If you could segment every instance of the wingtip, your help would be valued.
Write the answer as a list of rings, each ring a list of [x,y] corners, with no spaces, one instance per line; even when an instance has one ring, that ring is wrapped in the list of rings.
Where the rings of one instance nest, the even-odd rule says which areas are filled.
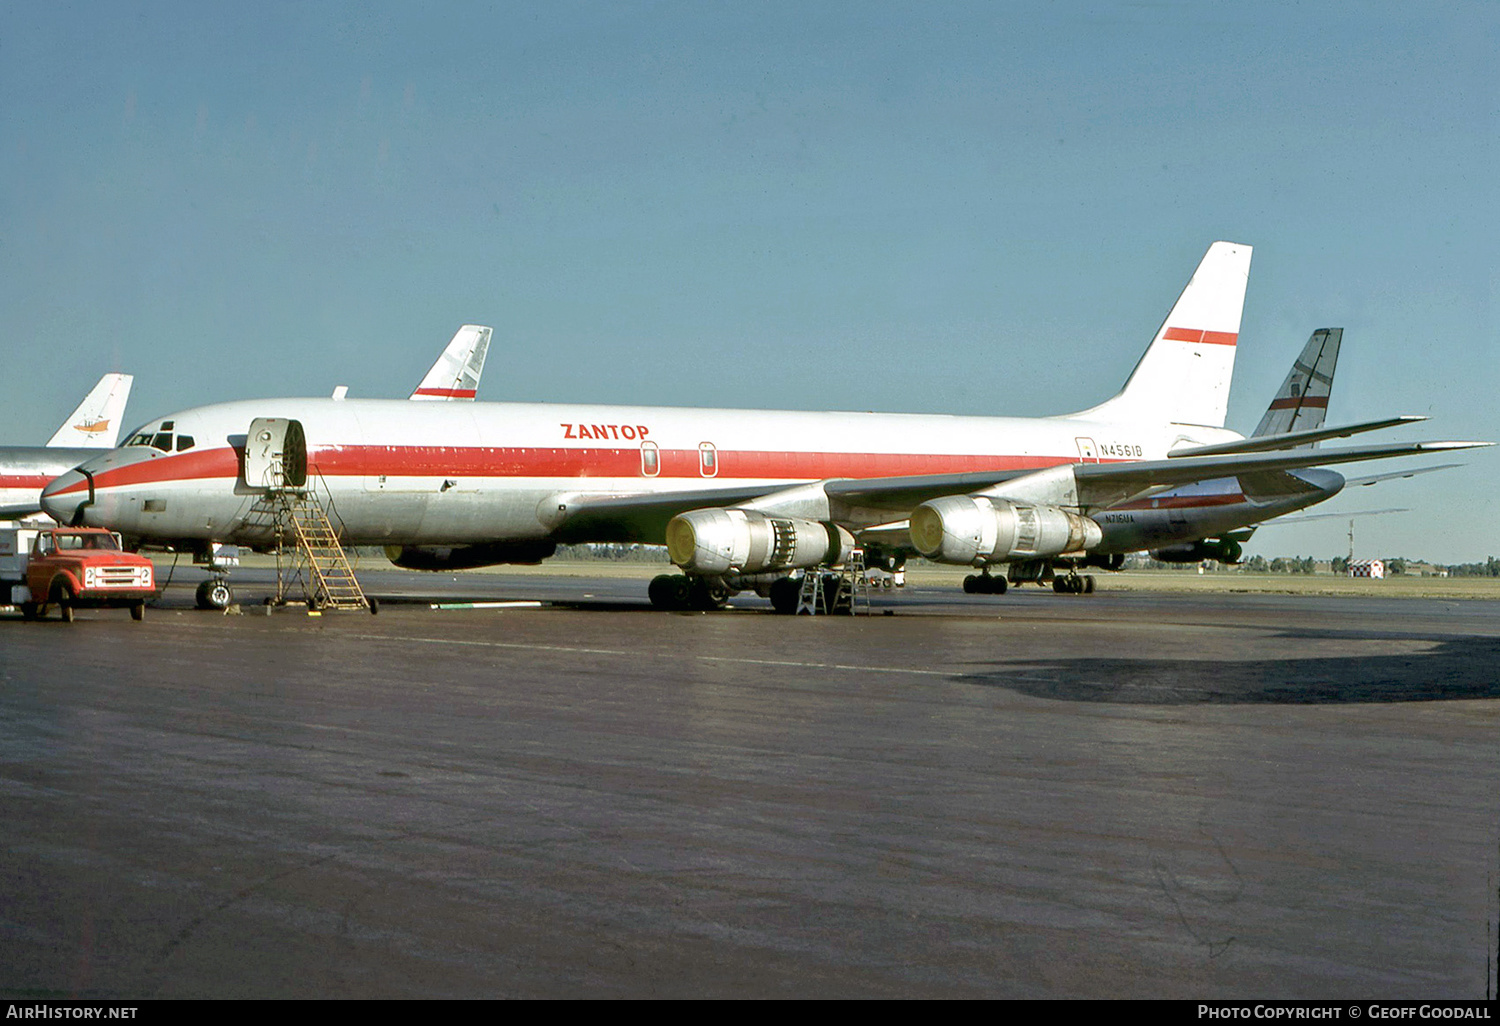
[[[1491,441],[1463,440],[1461,441],[1440,441],[1415,443],[1419,451],[1441,451],[1493,447],[1496,443]]]

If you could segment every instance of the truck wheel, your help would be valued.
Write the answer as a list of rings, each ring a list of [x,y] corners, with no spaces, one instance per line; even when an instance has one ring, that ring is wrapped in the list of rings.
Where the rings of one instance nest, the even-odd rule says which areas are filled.
[[[59,583],[52,588],[50,602],[58,606],[60,619],[68,624],[74,622],[74,608],[72,602],[72,595],[66,584]]]
[[[21,609],[23,619],[27,621],[35,621],[38,617],[38,605],[34,602],[22,602]]]
[[[130,607],[131,619],[138,622],[143,621],[145,612],[145,603],[143,599],[132,603]]]

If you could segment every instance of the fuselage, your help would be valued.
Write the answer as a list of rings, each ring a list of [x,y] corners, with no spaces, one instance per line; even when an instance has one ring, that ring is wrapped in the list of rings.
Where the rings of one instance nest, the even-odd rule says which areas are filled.
[[[815,480],[1034,469],[1075,462],[1106,462],[1163,458],[1172,448],[1238,439],[1238,434],[1218,428],[1077,419],[526,404],[422,404],[386,400],[258,399],[195,408],[153,422],[132,437],[153,437],[153,445],[132,445],[91,461],[92,502],[85,506],[82,523],[105,525],[144,542],[240,541],[253,543],[245,522],[258,493],[243,480],[242,457],[249,423],[258,416],[298,419],[305,433],[312,486],[327,501],[349,544],[468,544],[502,540],[544,539],[556,529],[557,498],[764,487],[766,491]],[[91,497],[88,477],[79,473],[66,474],[47,488],[44,505],[55,518],[72,521],[77,506]]]
[[[43,489],[58,476],[109,451],[93,448],[46,446],[2,446],[0,450],[0,508],[6,517],[18,517],[41,511],[40,495]]]

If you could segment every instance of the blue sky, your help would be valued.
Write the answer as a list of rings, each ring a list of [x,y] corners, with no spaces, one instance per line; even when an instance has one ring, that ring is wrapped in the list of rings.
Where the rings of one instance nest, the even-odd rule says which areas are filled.
[[[201,402],[283,394],[405,396],[461,322],[497,328],[480,399],[1045,415],[1092,406],[1117,390],[1209,243],[1224,238],[1255,245],[1229,425],[1248,432],[1313,328],[1347,329],[1329,419],[1344,422],[1395,413],[1430,413],[1432,423],[1390,436],[1500,439],[1496,167],[1499,8],[1488,4],[572,3],[216,4],[115,2],[0,6],[0,344],[8,355],[0,441],[40,444],[103,371],[134,373],[131,423]],[[1480,453],[1463,468],[1341,497],[1326,509],[1411,507],[1358,526],[1359,554],[1469,561],[1498,553],[1496,457]],[[1327,557],[1345,551],[1347,521],[1262,531],[1250,551]]]

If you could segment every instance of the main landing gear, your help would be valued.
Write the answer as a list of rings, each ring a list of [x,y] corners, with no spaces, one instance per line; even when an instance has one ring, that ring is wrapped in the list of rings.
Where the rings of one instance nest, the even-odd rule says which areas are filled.
[[[979,574],[971,574],[964,579],[963,588],[967,594],[1005,595],[1009,584],[1035,583],[1045,587],[1049,579],[1055,593],[1080,595],[1091,594],[1095,591],[1095,579],[1093,575],[1080,575],[1075,568],[1069,567],[1065,574],[1059,566],[1056,576],[1049,565],[1037,562],[1018,564],[1012,564],[1009,577],[991,574],[988,568],[983,568]]]
[[[1093,575],[1080,575],[1075,572],[1071,572],[1065,576],[1053,578],[1053,590],[1059,594],[1092,594],[1095,589],[1095,579]]]
[[[659,609],[682,611],[690,610],[703,611],[712,611],[724,608],[732,594],[729,589],[720,579],[680,574],[662,574],[653,579],[648,588],[648,594],[653,606]]]
[[[1004,595],[1008,588],[1008,583],[1005,577],[992,576],[986,568],[979,575],[969,575],[964,579],[963,586],[964,591],[969,594],[985,594]]]

